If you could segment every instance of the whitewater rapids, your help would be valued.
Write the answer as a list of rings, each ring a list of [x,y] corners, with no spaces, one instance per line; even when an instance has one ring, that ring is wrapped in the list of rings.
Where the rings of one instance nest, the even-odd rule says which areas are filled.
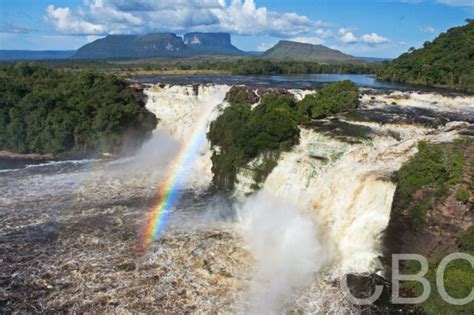
[[[289,152],[283,153],[278,160],[278,164],[268,177],[260,191],[250,197],[245,197],[250,193],[253,182],[252,174],[245,168],[238,174],[235,192],[238,202],[234,206],[239,218],[235,226],[246,242],[246,246],[255,260],[254,273],[248,291],[241,296],[237,309],[255,313],[276,313],[285,309],[298,309],[307,312],[321,312],[329,309],[341,310],[349,308],[343,297],[328,283],[348,273],[367,273],[376,271],[376,258],[381,255],[380,238],[389,221],[392,202],[396,186],[388,178],[395,171],[417,151],[417,143],[423,139],[434,141],[448,141],[457,137],[457,132],[417,125],[381,124],[374,122],[362,122],[346,121],[354,126],[368,129],[371,137],[356,141],[345,141],[308,128],[301,128],[300,143]],[[187,128],[192,128],[193,119],[201,110],[208,113],[208,125],[228,105],[223,98],[230,87],[223,85],[178,86],[168,86],[151,87],[147,93],[149,97],[147,108],[156,114],[160,120],[161,128],[167,129],[173,137],[181,139]],[[402,107],[420,107],[440,111],[471,112],[472,97],[448,97],[435,94],[424,94],[396,91],[383,93],[364,93],[361,98],[362,108],[368,109],[397,104]],[[199,171],[193,175],[201,178],[201,187],[209,186],[212,178],[210,157],[212,153],[207,143],[196,163]],[[305,90],[290,90],[299,99],[312,92]]]
[[[337,281],[345,273],[376,272],[375,258],[381,254],[380,237],[388,222],[395,187],[389,179],[390,175],[415,153],[419,140],[450,141],[458,137],[460,130],[473,123],[471,95],[451,97],[430,93],[387,91],[362,89],[361,108],[353,113],[322,121],[302,128],[299,143],[290,151],[280,155],[276,166],[257,192],[249,195],[253,184],[252,167],[260,162],[258,158],[239,172],[233,199],[208,193],[212,178],[211,147],[204,137],[210,125],[228,104],[224,99],[231,86],[218,84],[182,85],[157,84],[146,88],[147,108],[159,118],[158,128],[135,156],[117,160],[65,161],[0,172],[0,313],[72,312],[83,313],[250,313],[256,314],[307,313],[348,313],[356,311],[341,293]],[[136,256],[137,241],[144,219],[156,201],[156,193],[169,175],[169,165],[189,142],[190,133],[203,139],[191,165],[187,165],[180,199],[171,211],[166,229],[145,256]],[[313,92],[308,90],[288,90],[298,98]]]

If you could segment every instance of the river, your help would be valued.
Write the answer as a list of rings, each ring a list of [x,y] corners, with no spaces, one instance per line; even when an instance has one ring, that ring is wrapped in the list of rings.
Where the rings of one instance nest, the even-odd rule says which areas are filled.
[[[51,162],[14,169],[3,169],[0,175],[0,311],[41,312],[74,312],[227,313],[277,314],[282,313],[355,312],[355,308],[344,297],[338,285],[339,278],[348,273],[368,273],[376,271],[375,259],[381,254],[380,237],[388,223],[395,186],[389,179],[390,175],[414,154],[419,140],[438,142],[451,141],[467,130],[472,130],[474,99],[470,96],[441,94],[402,88],[377,82],[370,76],[311,75],[288,77],[237,77],[211,76],[146,78],[147,108],[159,118],[160,122],[151,139],[133,156],[124,159]],[[254,186],[250,167],[240,171],[233,196],[222,196],[209,190],[212,178],[211,148],[205,137],[208,126],[228,105],[224,98],[232,84],[247,84],[254,87],[288,88],[299,99],[309,92],[306,88],[339,79],[352,79],[361,87],[361,107],[353,113],[322,121],[301,129],[300,142],[294,149],[281,155],[276,166],[257,193],[249,194]],[[181,174],[173,191],[179,197],[169,210],[163,227],[144,255],[139,249],[150,211],[157,206],[159,194],[175,173]],[[172,164],[191,143],[189,135],[201,140],[192,143],[193,149],[178,167]]]

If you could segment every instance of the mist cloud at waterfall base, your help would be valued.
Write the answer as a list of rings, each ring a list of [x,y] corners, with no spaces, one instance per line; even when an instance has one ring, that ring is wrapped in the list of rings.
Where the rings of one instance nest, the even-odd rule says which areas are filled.
[[[317,229],[311,218],[301,213],[297,207],[286,200],[280,199],[263,190],[244,201],[239,211],[242,233],[249,250],[256,261],[255,273],[248,292],[243,302],[252,314],[276,313],[284,301],[288,297],[296,290],[311,284],[317,271],[329,261],[329,254],[317,237]]]
[[[126,173],[140,173],[145,172],[148,176],[153,177],[157,176],[165,170],[173,159],[179,152],[180,142],[174,139],[164,130],[156,129],[148,140],[144,142],[140,149],[132,156],[124,160],[122,171]]]
[[[109,177],[128,184],[134,187],[155,187],[168,177],[170,172],[170,167],[178,155],[181,147],[181,143],[170,135],[167,131],[160,129],[156,129],[152,134],[150,138],[145,141],[133,154],[105,163],[101,167]]]

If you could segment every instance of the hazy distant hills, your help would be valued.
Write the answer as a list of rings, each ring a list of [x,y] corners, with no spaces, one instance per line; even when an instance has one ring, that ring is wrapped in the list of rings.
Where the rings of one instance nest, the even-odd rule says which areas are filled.
[[[23,50],[0,50],[0,60],[35,60],[58,59],[64,59],[72,57],[76,51],[72,50],[67,50],[63,51],[57,50],[45,51]]]
[[[317,45],[281,40],[275,46],[263,53],[262,57],[265,58],[277,60],[296,60],[301,61],[324,62],[359,62],[362,60],[353,56],[345,54],[337,50],[331,49],[322,45]]]
[[[96,40],[79,48],[72,58],[77,59],[107,59],[130,58],[143,58],[165,56],[190,56],[191,53],[181,38],[172,33],[155,33],[141,36],[137,35],[109,35],[104,38]]]
[[[236,56],[255,56],[255,54],[245,52],[232,45],[230,33],[188,33],[182,38],[171,33],[158,33],[140,36],[134,35],[110,35],[81,47],[72,58],[79,59],[113,59],[124,58],[139,59],[153,57],[188,57],[200,55],[210,55],[214,54]],[[287,41],[281,41],[272,48],[263,53],[260,57],[278,60],[295,60],[327,63],[336,62],[361,62],[361,59],[321,45],[316,45]]]
[[[158,57],[191,57],[209,55],[258,57],[275,60],[287,60],[306,61],[324,63],[355,63],[374,60],[358,58],[324,46],[282,40],[270,49],[264,52],[245,52],[232,45],[230,33],[212,33],[192,32],[181,37],[171,33],[155,33],[143,35],[110,35],[87,44],[75,51],[40,51],[0,50],[0,60],[28,60],[51,59],[63,59],[67,58],[89,60],[139,59]]]
[[[191,48],[196,52],[200,52],[205,54],[210,53],[220,54],[225,55],[244,55],[249,54],[232,45],[231,40],[231,35],[228,33],[199,33],[195,32],[193,33],[189,33],[184,35],[184,44]]]
[[[184,35],[184,39],[172,33],[155,33],[144,35],[110,35],[81,47],[73,57],[76,59],[108,59],[131,58],[168,57],[187,57],[205,54],[238,55],[246,55],[246,53],[238,49],[232,45],[230,34],[226,33],[189,33]]]

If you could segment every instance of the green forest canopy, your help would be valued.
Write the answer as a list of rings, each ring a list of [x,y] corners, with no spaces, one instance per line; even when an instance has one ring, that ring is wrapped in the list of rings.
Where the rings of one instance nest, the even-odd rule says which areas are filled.
[[[312,119],[320,119],[341,112],[355,109],[359,104],[357,87],[350,81],[341,81],[323,87],[314,94],[307,95],[302,101],[297,102],[294,97],[289,95],[267,94],[262,97],[258,105],[252,109],[250,104],[255,100],[246,97],[246,93],[238,87],[233,87],[230,92],[229,101],[231,105],[224,110],[222,114],[211,124],[208,136],[212,146],[220,148],[212,157],[214,178],[214,187],[226,191],[232,190],[238,169],[242,167],[261,154],[290,150],[299,140],[299,125]],[[270,173],[272,161],[268,161],[268,165],[264,165],[265,173]],[[264,176],[260,176],[262,181]]]
[[[6,150],[18,153],[42,153],[65,154],[76,156],[85,156],[100,152],[118,152],[128,139],[141,140],[155,127],[157,121],[154,115],[142,108],[126,82],[113,75],[102,75],[89,71],[84,71],[74,74],[29,63],[18,63],[0,68],[0,150]]]
[[[474,91],[474,20],[467,20],[467,25],[451,28],[445,33],[440,34],[436,39],[431,42],[428,41],[424,43],[423,48],[418,49],[410,48],[410,50],[386,65],[378,74],[378,79],[405,83],[409,83],[452,88],[470,91]]]

